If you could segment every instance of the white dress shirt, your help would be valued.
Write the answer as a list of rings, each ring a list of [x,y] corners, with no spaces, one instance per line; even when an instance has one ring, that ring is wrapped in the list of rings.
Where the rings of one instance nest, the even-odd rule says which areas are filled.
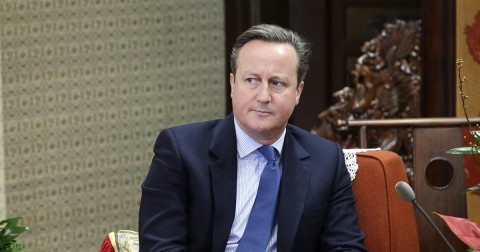
[[[225,252],[235,252],[246,227],[250,213],[252,209],[256,196],[259,184],[261,174],[267,162],[265,158],[257,149],[263,145],[254,140],[243,131],[239,126],[236,120],[234,119],[237,143],[237,179],[236,202],[236,208],[234,221],[232,227],[227,244]],[[276,245],[277,237],[278,224],[275,223],[266,251],[271,252],[277,252],[277,247]],[[285,129],[281,136],[276,142],[271,145],[281,154],[286,131]],[[281,161],[278,166],[282,169]],[[279,162],[280,158],[275,161]]]

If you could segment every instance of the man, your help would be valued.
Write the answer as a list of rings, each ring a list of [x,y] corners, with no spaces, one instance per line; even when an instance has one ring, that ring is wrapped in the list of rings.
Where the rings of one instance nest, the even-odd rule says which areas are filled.
[[[142,186],[139,227],[140,251],[252,251],[300,251],[367,251],[363,245],[364,235],[358,226],[350,180],[339,145],[317,137],[299,128],[286,124],[299,100],[304,86],[303,80],[308,69],[309,50],[307,45],[296,33],[274,25],[259,25],[251,28],[238,37],[232,50],[230,82],[233,113],[224,119],[174,127],[161,132],[154,147],[155,155],[149,172]]]

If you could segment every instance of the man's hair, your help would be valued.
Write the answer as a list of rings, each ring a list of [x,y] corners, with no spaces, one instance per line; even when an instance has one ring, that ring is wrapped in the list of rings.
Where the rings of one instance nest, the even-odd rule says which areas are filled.
[[[247,30],[238,37],[232,49],[230,59],[231,70],[235,75],[237,68],[237,60],[240,49],[247,43],[253,40],[260,40],[268,42],[287,43],[293,46],[296,51],[298,60],[297,65],[298,84],[303,81],[309,68],[309,64],[308,62],[310,54],[310,45],[300,36],[294,32],[276,25],[266,24],[261,24],[252,27]]]

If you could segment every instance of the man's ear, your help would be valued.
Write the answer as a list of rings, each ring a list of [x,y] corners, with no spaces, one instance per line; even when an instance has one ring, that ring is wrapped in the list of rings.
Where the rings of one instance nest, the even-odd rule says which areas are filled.
[[[233,86],[235,83],[235,77],[233,73],[230,73],[229,77],[230,81],[231,94],[230,94],[232,97]]]
[[[296,91],[296,102],[295,104],[297,105],[299,103],[301,94],[303,90],[304,86],[304,81],[301,81],[298,85]]]

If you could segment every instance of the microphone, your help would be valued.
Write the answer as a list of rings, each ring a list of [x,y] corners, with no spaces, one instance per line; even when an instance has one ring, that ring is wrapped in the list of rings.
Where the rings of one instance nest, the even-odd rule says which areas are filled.
[[[407,183],[403,181],[400,181],[396,183],[395,188],[396,191],[399,196],[406,201],[411,202],[412,202],[414,206],[418,209],[427,220],[434,229],[439,235],[448,247],[450,251],[455,252],[455,250],[442,233],[438,227],[433,221],[422,207],[418,203],[415,199],[415,194],[413,190],[408,183]]]

